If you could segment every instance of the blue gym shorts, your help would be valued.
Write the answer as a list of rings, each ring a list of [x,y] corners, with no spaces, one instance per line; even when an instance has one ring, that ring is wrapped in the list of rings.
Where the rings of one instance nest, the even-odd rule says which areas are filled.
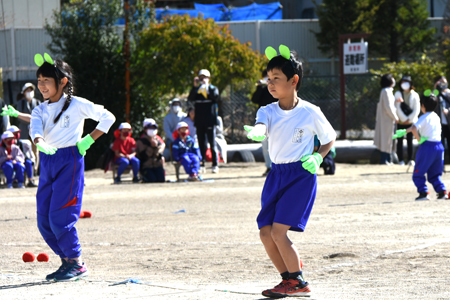
[[[261,200],[261,210],[257,218],[258,228],[260,229],[265,226],[277,223],[291,226],[289,230],[303,232],[307,223],[315,200],[317,187],[317,179],[316,174],[312,174],[302,167],[302,161],[285,164],[276,164],[272,163],[272,168],[266,179],[262,193]]]

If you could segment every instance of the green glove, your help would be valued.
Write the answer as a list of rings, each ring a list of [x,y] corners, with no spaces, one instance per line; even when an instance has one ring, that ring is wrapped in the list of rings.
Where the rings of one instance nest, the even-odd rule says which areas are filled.
[[[52,155],[56,153],[57,150],[58,149],[49,145],[43,141],[41,141],[37,143],[36,146],[38,150],[48,155]]]
[[[255,141],[263,141],[266,137],[264,132],[258,128],[254,127],[255,126],[244,125],[244,129],[248,132],[247,137],[248,138]]]
[[[88,134],[89,135],[87,135],[79,141],[76,144],[80,154],[83,156],[86,154],[86,149],[87,151],[94,142],[95,142],[93,138]]]
[[[399,129],[399,131],[398,129],[394,135],[393,135],[392,139],[395,139],[400,138],[407,134],[406,129]]]
[[[315,174],[318,170],[320,168],[320,164],[324,161],[323,160],[322,156],[318,153],[317,152],[311,155],[304,156],[301,160],[303,162],[302,167],[306,170],[310,172],[311,174]]]
[[[421,137],[420,142],[419,140],[418,144],[421,144],[429,139],[428,137]]]
[[[5,116],[6,115],[13,117],[18,117],[18,112],[13,106],[9,105],[8,104],[8,108],[4,107],[2,109],[1,116]]]

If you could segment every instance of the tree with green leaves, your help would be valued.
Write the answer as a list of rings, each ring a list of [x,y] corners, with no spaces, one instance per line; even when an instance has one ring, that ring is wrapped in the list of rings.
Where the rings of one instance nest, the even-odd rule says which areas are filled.
[[[430,28],[429,13],[427,9],[428,1],[424,0],[399,0],[395,1],[383,0],[358,0],[358,9],[362,12],[354,24],[362,29],[363,31],[372,34],[369,38],[370,48],[377,53],[381,55],[388,56],[391,62],[398,62],[403,57],[415,57],[429,47],[435,42],[434,36],[436,29]]]
[[[89,1],[72,1],[63,5],[61,11],[55,11],[53,17],[55,22],[51,25],[45,24],[46,32],[51,36],[51,42],[47,46],[55,58],[61,58],[72,67],[75,79],[75,85],[74,94],[92,101],[97,104],[103,105],[116,116],[118,122],[124,121],[125,115],[125,62],[123,52],[123,37],[120,29],[114,24],[125,15],[121,0],[91,0]],[[148,17],[147,6],[143,1],[138,1],[132,15],[130,26],[131,36],[140,30],[152,19]],[[110,139],[103,138],[93,145],[94,149],[86,158],[86,168],[93,168],[99,157],[110,144],[112,137],[112,131],[109,135]],[[96,126],[95,122],[86,122],[85,132],[90,132]]]
[[[192,86],[194,77],[200,69],[208,69],[211,73],[211,83],[218,87],[221,93],[230,83],[239,83],[249,79],[254,82],[259,78],[262,67],[266,63],[264,56],[252,50],[249,43],[242,44],[232,36],[227,26],[220,26],[211,19],[206,19],[202,17],[192,18],[186,15],[182,16],[175,15],[158,24],[150,24],[149,28],[142,31],[139,44],[134,54],[132,65],[133,83],[134,91],[139,93],[141,97],[152,100],[154,109],[162,109],[170,98],[187,93]]]
[[[321,30],[316,36],[320,44],[320,49],[326,53],[330,51],[335,54],[339,53],[338,44],[338,38],[340,34],[357,33],[370,33],[371,35],[368,39],[370,52],[377,55],[388,56],[391,62],[397,62],[403,57],[415,57],[429,47],[434,41],[435,28],[431,28],[428,19],[427,0],[399,0],[395,1],[385,0],[350,0],[344,5],[342,1],[324,0],[323,4],[316,6]]]
[[[323,0],[319,6],[316,1],[312,1],[316,4],[316,13],[319,18],[319,23],[321,30],[320,32],[315,32],[316,39],[319,43],[319,49],[324,53],[335,57],[339,57],[339,35],[344,34],[359,33],[361,32],[360,28],[355,28],[354,23],[357,19],[359,15],[357,8],[357,4],[358,0],[344,0],[340,1],[332,0]]]

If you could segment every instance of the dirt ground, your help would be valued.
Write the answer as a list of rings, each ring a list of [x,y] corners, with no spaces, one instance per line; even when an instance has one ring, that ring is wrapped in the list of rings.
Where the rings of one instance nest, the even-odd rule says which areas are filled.
[[[77,227],[83,249],[83,258],[90,273],[88,279],[65,283],[49,283],[44,280],[46,274],[54,271],[61,264],[42,239],[36,226],[35,189],[13,190],[0,189],[0,299],[251,299],[266,299],[260,293],[263,289],[271,287],[280,281],[279,276],[268,258],[260,241],[255,219],[260,207],[260,197],[264,179],[261,175],[265,168],[263,163],[233,163],[221,167],[219,174],[211,174],[210,168],[204,177],[209,181],[197,183],[131,184],[113,185],[111,173],[104,174],[101,170],[86,171],[86,185],[82,208],[93,213],[93,218],[79,220]],[[450,200],[436,200],[434,191],[430,192],[433,201],[414,202],[416,191],[406,166],[348,165],[338,163],[336,176],[318,176],[318,195],[305,233],[291,233],[290,237],[296,244],[304,264],[304,272],[313,292],[310,299],[450,299]],[[50,254],[50,262],[23,263],[21,257],[27,250],[36,254],[43,252]],[[116,284],[129,279],[138,279],[141,283]],[[167,179],[174,179],[174,170],[169,166]],[[450,173],[443,175],[445,184],[450,185]]]

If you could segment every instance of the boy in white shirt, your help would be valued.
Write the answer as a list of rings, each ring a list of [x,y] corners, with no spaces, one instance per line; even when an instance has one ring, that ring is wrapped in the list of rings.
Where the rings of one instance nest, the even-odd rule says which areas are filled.
[[[262,207],[257,219],[261,239],[268,255],[282,277],[282,282],[273,288],[261,292],[264,297],[280,298],[290,296],[306,296],[310,294],[310,289],[302,274],[302,264],[297,250],[287,235],[288,230],[303,232],[309,218],[316,195],[317,181],[316,173],[319,168],[324,156],[329,152],[336,138],[336,133],[321,111],[319,107],[302,100],[297,96],[297,92],[300,87],[303,75],[302,64],[298,59],[295,52],[290,52],[286,46],[280,45],[280,55],[271,47],[266,48],[266,55],[270,60],[267,67],[268,75],[268,90],[278,101],[260,108],[257,113],[256,123],[255,127],[245,126],[249,138],[256,141],[261,141],[270,136],[269,141],[269,153],[272,163],[272,168],[268,175],[262,192],[261,203]],[[313,154],[315,134],[322,144],[317,152]]]
[[[433,94],[430,90],[426,90],[420,100],[421,104],[421,110],[423,114],[412,126],[406,129],[397,130],[393,138],[402,137],[411,131],[419,142],[420,146],[416,155],[416,163],[413,175],[413,181],[417,188],[419,195],[415,200],[418,201],[425,200],[429,200],[425,174],[427,174],[428,181],[433,185],[434,189],[437,193],[437,199],[448,199],[447,191],[441,178],[443,170],[444,158],[444,148],[441,142],[441,125],[439,116],[434,111],[438,102],[437,98],[438,92],[436,89]]]

